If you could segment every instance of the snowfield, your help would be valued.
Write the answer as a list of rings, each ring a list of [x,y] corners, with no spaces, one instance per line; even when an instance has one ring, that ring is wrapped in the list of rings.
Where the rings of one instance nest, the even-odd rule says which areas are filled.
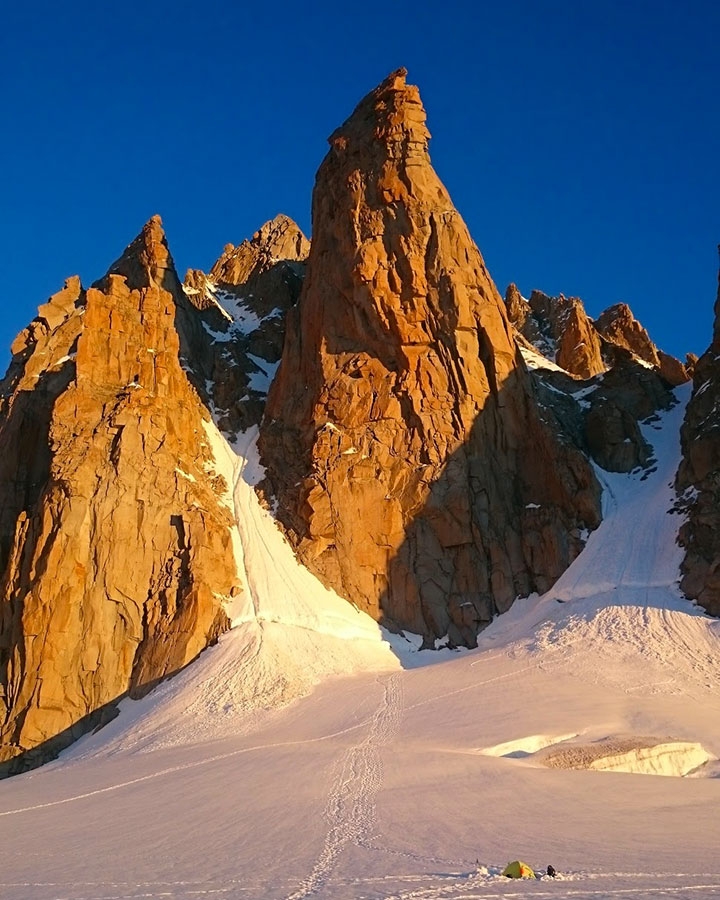
[[[683,599],[677,590],[679,555],[672,483],[679,456],[679,433],[688,387],[675,407],[645,431],[657,455],[652,474],[602,475],[606,516],[582,553],[549,594],[521,599],[482,634],[477,651],[420,652],[415,638],[392,637],[301,569],[251,488],[259,473],[250,434],[233,450],[210,428],[218,470],[224,473],[237,518],[236,553],[245,590],[232,610],[234,629],[190,667],[139,702],[124,701],[118,718],[44,768],[0,783],[0,896],[20,900],[138,900],[142,898],[288,900],[415,900],[515,898],[703,898],[720,896],[720,623]],[[500,876],[504,866],[518,858],[542,872],[552,863],[559,875],[521,882]]]

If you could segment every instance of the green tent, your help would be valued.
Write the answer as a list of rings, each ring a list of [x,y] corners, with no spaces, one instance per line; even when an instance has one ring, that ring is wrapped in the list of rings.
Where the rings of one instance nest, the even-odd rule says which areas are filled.
[[[528,865],[522,861],[516,860],[517,861],[510,862],[503,871],[501,875],[512,878],[534,878],[535,876],[534,870]]]

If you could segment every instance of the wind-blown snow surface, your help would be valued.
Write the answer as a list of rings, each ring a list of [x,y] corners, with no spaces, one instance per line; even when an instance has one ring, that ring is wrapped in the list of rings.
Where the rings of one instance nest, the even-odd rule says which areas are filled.
[[[41,770],[0,783],[0,896],[21,900],[139,898],[288,898],[431,900],[435,898],[558,897],[702,898],[720,895],[720,769],[720,621],[709,618],[677,594],[679,516],[670,513],[683,403],[645,432],[656,448],[656,470],[648,477],[604,474],[606,517],[574,564],[547,595],[520,600],[482,634],[477,651],[422,653],[396,637],[392,648],[372,622],[333,596],[297,566],[249,487],[255,473],[249,446],[239,460],[213,436],[218,464],[225,470],[239,517],[236,548],[248,589],[233,611],[237,627],[195,664],[139,703],[125,702],[118,719]],[[552,863],[561,877],[519,883],[500,876],[504,864],[519,857],[540,871]],[[567,767],[592,764],[624,768],[624,772]],[[628,771],[658,771],[671,778]]]

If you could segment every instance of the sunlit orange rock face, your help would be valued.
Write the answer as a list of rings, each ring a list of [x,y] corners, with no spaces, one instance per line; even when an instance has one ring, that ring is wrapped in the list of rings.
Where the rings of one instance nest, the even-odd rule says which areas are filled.
[[[180,363],[179,318],[193,314],[182,293],[158,218],[153,218],[101,282],[85,291],[76,277],[40,309],[38,318],[14,341],[12,365],[0,389],[0,570],[3,574],[0,623],[0,761],[15,758],[18,770],[43,760],[108,714],[109,707],[124,694],[140,695],[161,678],[182,668],[229,626],[221,601],[237,590],[230,531],[231,515],[221,496],[227,487],[217,475],[205,424],[208,419]]]
[[[683,455],[677,478],[677,487],[683,498],[687,518],[680,530],[680,542],[685,551],[682,572],[681,588],[689,598],[695,599],[712,615],[720,614],[720,283],[719,277],[713,336],[709,349],[700,357],[695,367],[692,396],[688,406],[681,434]]]
[[[268,475],[265,490],[276,499],[278,514],[302,561],[330,586],[383,623],[423,634],[428,642],[448,634],[452,643],[472,645],[480,628],[521,594],[547,589],[581,550],[583,530],[599,524],[599,489],[588,462],[578,451],[559,441],[539,409],[501,299],[463,221],[430,163],[425,113],[416,87],[406,84],[404,70],[397,71],[366,97],[329,139],[330,149],[318,172],[313,198],[313,240],[299,306],[289,315],[283,360],[269,395],[259,443]]]

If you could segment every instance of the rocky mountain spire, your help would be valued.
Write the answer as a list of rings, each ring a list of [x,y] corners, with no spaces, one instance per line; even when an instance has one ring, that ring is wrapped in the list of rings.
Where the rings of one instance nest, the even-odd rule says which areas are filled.
[[[533,290],[529,302],[536,321],[547,323],[545,332],[554,344],[555,350],[555,363],[567,371],[581,378],[588,378],[605,371],[607,365],[603,362],[601,340],[591,320],[587,315],[581,300],[575,297],[566,297],[562,294],[557,297],[550,297],[542,292]]]
[[[584,457],[558,442],[538,413],[528,375],[520,361],[502,301],[463,222],[430,164],[425,112],[416,87],[406,84],[403,68],[389,75],[329,138],[330,149],[319,170],[313,195],[313,241],[299,306],[290,313],[283,359],[270,393],[261,432],[261,451],[280,516],[301,558],[321,579],[380,620],[424,634],[429,642],[448,633],[452,642],[472,644],[478,629],[519,594],[548,587],[582,547],[581,529],[597,525],[599,488]]]
[[[179,360],[178,304],[185,304],[158,217],[154,217],[99,283],[85,292],[76,278],[40,309],[39,316],[14,344],[15,358],[0,388],[0,570],[3,574],[0,613],[0,758],[19,770],[47,759],[108,713],[124,694],[142,694],[161,678],[181,669],[229,625],[222,600],[238,589],[229,528],[233,518],[224,501],[225,484],[215,474],[206,416]]]
[[[637,358],[655,367],[669,383],[676,386],[687,382],[691,376],[686,367],[677,359],[658,349],[652,341],[647,331],[634,316],[627,304],[618,303],[605,310],[596,320],[595,325],[600,335],[615,346],[627,349]]]
[[[103,284],[109,275],[118,275],[124,278],[129,288],[133,290],[140,290],[154,285],[173,292],[179,284],[173,260],[168,247],[160,215],[154,215],[144,226],[140,233],[128,246],[119,259],[111,265],[106,276],[97,285]]]

